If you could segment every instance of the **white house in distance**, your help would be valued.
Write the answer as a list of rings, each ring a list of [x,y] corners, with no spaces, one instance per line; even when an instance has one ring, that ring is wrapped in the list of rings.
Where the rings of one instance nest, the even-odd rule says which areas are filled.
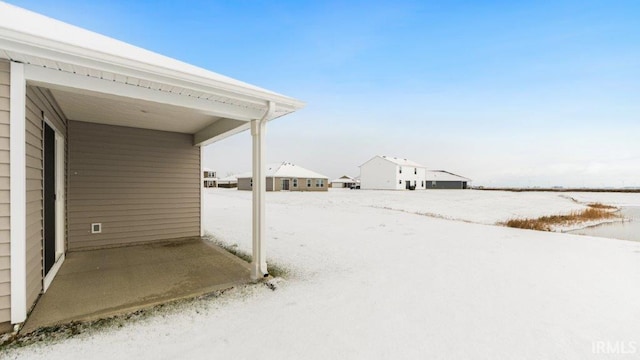
[[[203,168],[203,185],[206,189],[207,188],[217,187],[218,183],[217,185],[218,180],[216,174],[216,172],[211,170],[207,168]]]
[[[360,181],[361,189],[393,190],[414,189],[425,189],[425,176],[426,170],[424,166],[408,159],[388,156],[376,156],[371,159],[360,166]]]
[[[331,188],[352,188],[360,184],[360,182],[358,179],[345,175],[344,175],[339,178],[331,181]]]

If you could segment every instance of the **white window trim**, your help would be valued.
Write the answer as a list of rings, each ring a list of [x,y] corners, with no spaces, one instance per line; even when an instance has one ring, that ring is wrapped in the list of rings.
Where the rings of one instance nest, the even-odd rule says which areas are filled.
[[[24,322],[26,317],[26,200],[26,83],[24,65],[20,63],[11,62],[10,75],[10,199],[10,227],[11,241],[10,245],[11,283],[11,324],[17,324]]]
[[[56,173],[55,186],[56,198],[55,207],[56,217],[55,221],[56,225],[55,242],[56,249],[55,252],[55,263],[43,279],[43,292],[46,292],[65,259],[65,225],[66,221],[65,202],[65,190],[64,186],[65,180],[65,139],[60,130],[45,116],[43,121],[54,130],[55,136],[55,161]]]

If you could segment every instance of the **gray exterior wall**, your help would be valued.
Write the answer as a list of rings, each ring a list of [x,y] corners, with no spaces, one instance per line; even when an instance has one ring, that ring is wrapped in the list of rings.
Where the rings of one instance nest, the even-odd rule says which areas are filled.
[[[436,181],[435,185],[433,185],[432,181],[427,181],[426,184],[426,189],[466,189],[467,187],[467,182],[459,181]]]
[[[10,63],[4,60],[0,60],[0,325],[11,320],[10,313],[10,243],[10,203],[9,138],[10,134],[9,123],[10,69]],[[1,331],[4,326],[0,326]]]
[[[323,187],[316,187],[316,178],[311,178],[311,186],[307,188],[307,178],[297,178],[298,182],[297,187],[293,187],[293,178],[275,178],[275,191],[282,191],[282,179],[289,179],[289,191],[328,191],[329,181],[328,179],[323,179]],[[271,182],[273,180],[270,178],[268,178],[267,183]]]
[[[266,191],[282,191],[282,179],[290,179],[290,186],[289,191],[328,191],[329,183],[329,179],[323,179],[323,187],[316,187],[316,178],[311,179],[312,181],[311,187],[307,187],[307,178],[298,178],[298,186],[293,188],[293,178],[284,178],[276,177],[275,179],[272,177],[266,177]],[[251,183],[251,178],[238,178],[238,190],[252,190]]]
[[[193,135],[71,121],[68,128],[69,165],[68,188],[68,250],[76,250],[116,246],[198,236],[200,235],[200,193],[201,189],[200,148],[192,145]],[[91,223],[102,223],[102,234],[91,234],[90,229]]]
[[[251,184],[251,178],[238,178],[237,181],[237,189],[240,190],[250,190],[252,189]]]

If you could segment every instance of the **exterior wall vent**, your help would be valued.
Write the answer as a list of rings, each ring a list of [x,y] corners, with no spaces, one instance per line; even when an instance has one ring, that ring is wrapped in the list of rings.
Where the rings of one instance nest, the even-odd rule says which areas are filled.
[[[91,226],[91,232],[92,234],[96,234],[101,233],[102,225],[101,223],[92,223]]]

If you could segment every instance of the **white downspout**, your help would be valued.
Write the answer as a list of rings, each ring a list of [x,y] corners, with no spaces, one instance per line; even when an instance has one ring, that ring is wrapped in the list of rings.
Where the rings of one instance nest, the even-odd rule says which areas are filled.
[[[204,198],[205,194],[204,183],[204,171],[203,162],[204,148],[201,144],[200,147],[200,202],[200,236],[203,237],[205,233],[204,228],[204,220],[205,222],[204,213]]]
[[[265,141],[264,143],[266,125],[267,121],[272,118],[275,110],[275,102],[269,101],[265,112],[261,119],[251,121],[252,148],[252,172],[253,176],[252,199],[252,251],[251,276],[254,280],[264,277],[268,275],[266,260],[266,253],[264,243],[266,229],[265,216],[266,183],[265,172]]]

